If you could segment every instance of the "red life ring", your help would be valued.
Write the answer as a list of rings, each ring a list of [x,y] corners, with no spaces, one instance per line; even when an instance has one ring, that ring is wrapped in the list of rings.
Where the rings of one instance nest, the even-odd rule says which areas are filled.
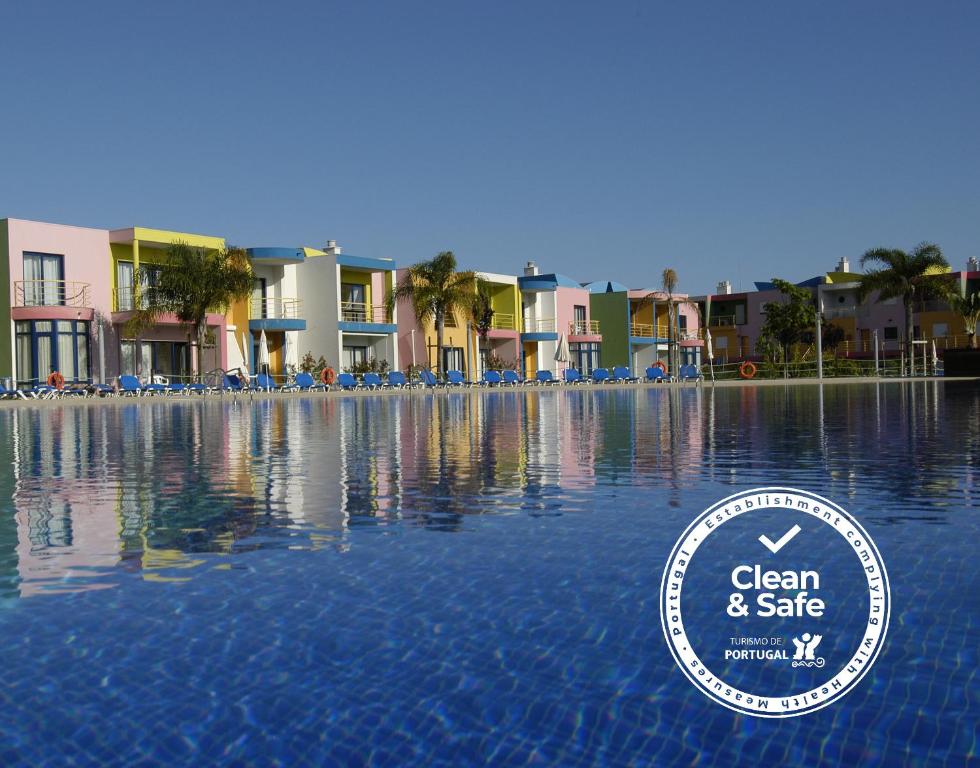
[[[756,365],[750,361],[744,361],[739,368],[739,374],[742,379],[752,379],[755,375],[757,371]]]
[[[668,370],[667,365],[663,362],[658,360],[658,361],[654,363],[651,367],[655,367],[660,369],[665,376]]]
[[[321,372],[320,378],[322,383],[328,386],[332,385],[336,379],[336,375],[334,370],[330,367],[325,367]]]
[[[54,387],[58,390],[63,390],[64,386],[64,377],[58,371],[54,371],[48,376],[47,381],[48,386]]]

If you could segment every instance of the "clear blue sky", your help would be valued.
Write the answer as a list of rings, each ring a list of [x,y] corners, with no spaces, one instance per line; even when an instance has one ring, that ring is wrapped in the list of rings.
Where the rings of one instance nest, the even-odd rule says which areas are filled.
[[[453,249],[464,266],[516,274],[527,259],[580,280],[613,279],[637,287],[654,285],[667,264],[678,269],[683,291],[703,293],[724,277],[743,288],[775,276],[801,280],[874,246],[910,247],[922,240],[938,241],[955,267],[980,251],[980,3],[863,3],[443,2],[93,2],[5,3],[3,8],[0,215],[104,227],[151,226],[222,235],[239,245],[320,245],[330,237],[354,254],[392,257],[405,264]]]

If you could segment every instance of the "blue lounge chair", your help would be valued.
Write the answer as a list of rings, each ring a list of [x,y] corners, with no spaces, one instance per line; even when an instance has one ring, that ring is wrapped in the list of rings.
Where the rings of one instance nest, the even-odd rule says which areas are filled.
[[[420,378],[423,386],[429,388],[434,388],[440,386],[439,382],[434,373],[428,370],[424,370],[420,372]]]
[[[407,388],[409,385],[405,374],[399,371],[390,371],[387,377],[387,386],[393,388]]]
[[[645,369],[645,378],[648,383],[654,382],[661,383],[664,381],[664,375],[662,369],[656,366],[650,366]]]
[[[503,380],[503,384],[510,386],[516,386],[523,383],[517,372],[513,370],[505,370],[502,372]]]
[[[116,394],[116,390],[112,387],[108,385],[100,383],[96,383],[90,386],[89,394],[94,397],[108,397]]]
[[[277,391],[278,388],[272,376],[265,373],[261,373],[256,375],[255,379],[251,382],[251,389],[258,391]]]
[[[446,386],[463,387],[469,385],[461,371],[455,370],[451,370],[446,373],[447,379]]]
[[[612,380],[618,382],[623,382],[630,383],[637,382],[639,378],[631,376],[628,368],[624,366],[615,366],[612,373]]]
[[[693,364],[681,365],[678,374],[680,380],[683,381],[692,380],[696,381],[702,378],[702,375],[696,365]]]
[[[140,396],[142,393],[142,387],[137,377],[132,375],[121,375],[118,380],[119,384],[119,394],[127,396]]]
[[[196,382],[194,383],[186,384],[186,392],[189,394],[195,394],[204,395],[210,390],[204,383]]]
[[[489,370],[484,372],[482,384],[486,386],[497,386],[501,385],[503,380],[499,371]]]
[[[300,372],[296,374],[290,389],[296,389],[303,391],[325,390],[326,386],[324,384],[317,382],[311,374],[307,372]]]
[[[0,385],[0,399],[29,399],[27,395],[22,391],[18,389],[8,389],[1,384]]]
[[[368,372],[363,375],[363,383],[365,387],[372,390],[377,389],[381,389],[384,385],[380,376],[376,373]]]
[[[608,382],[610,378],[608,370],[600,367],[593,370],[591,375],[592,383],[599,384]]]
[[[187,393],[187,388],[185,384],[178,382],[170,382],[166,387],[167,393],[173,395],[183,395]]]
[[[563,379],[566,384],[581,384],[585,382],[578,370],[573,368],[566,368],[563,373]]]
[[[355,390],[361,387],[361,385],[353,375],[349,373],[341,373],[337,375],[336,383],[340,386],[342,390]]]
[[[224,376],[221,388],[223,392],[239,393],[243,391],[243,385],[239,376],[234,374],[226,373]]]
[[[539,370],[536,372],[535,379],[536,383],[544,385],[549,385],[557,383],[550,370]]]

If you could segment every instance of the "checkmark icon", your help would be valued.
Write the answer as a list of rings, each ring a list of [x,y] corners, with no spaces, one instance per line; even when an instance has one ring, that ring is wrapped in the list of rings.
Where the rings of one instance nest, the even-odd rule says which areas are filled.
[[[764,534],[759,536],[759,541],[774,554],[784,547],[788,542],[801,532],[801,528],[795,524],[791,529],[775,542],[770,539]]]

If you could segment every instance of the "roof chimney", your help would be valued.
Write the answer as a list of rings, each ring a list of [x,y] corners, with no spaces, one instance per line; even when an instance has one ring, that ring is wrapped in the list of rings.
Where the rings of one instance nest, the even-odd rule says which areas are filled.
[[[730,281],[725,280],[717,283],[716,292],[719,295],[728,295],[732,294],[732,285]]]
[[[337,240],[327,240],[326,244],[323,249],[324,252],[330,255],[339,255],[341,252],[341,248],[337,244]]]
[[[849,261],[847,257],[841,257],[838,263],[837,267],[835,271],[838,272],[849,273]]]
[[[535,276],[539,274],[538,266],[532,261],[528,261],[524,269],[524,276]]]
[[[978,261],[977,257],[970,257],[967,261],[967,267],[968,271],[973,272],[980,271],[980,261]]]

